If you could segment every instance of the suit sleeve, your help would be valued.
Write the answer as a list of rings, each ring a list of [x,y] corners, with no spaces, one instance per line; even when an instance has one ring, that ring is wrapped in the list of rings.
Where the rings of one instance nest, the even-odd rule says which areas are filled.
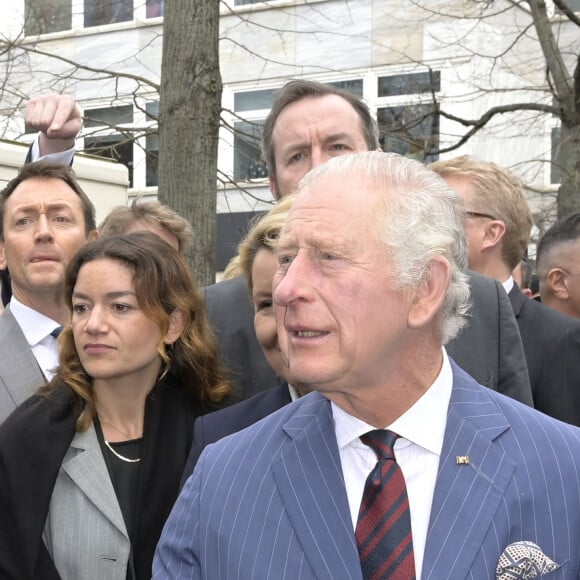
[[[203,465],[201,463],[194,475],[187,482],[180,494],[165,525],[155,553],[153,565],[153,580],[189,579],[194,580],[203,578],[199,558],[199,536],[200,496]]]
[[[36,162],[34,161],[45,160],[72,166],[75,151],[74,147],[67,150],[42,156],[40,155],[39,144],[39,135],[38,133],[28,151],[25,163]]]
[[[499,370],[497,391],[521,402],[533,407],[533,401],[525,355],[517,323],[508,296],[497,281],[496,286],[498,296],[499,320]]]

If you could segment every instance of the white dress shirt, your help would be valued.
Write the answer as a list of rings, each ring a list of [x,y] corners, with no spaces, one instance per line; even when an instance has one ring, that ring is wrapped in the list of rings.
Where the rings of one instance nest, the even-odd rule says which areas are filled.
[[[420,579],[433,497],[446,425],[448,407],[452,388],[452,371],[445,349],[443,349],[443,363],[441,371],[433,384],[417,402],[392,424],[384,427],[397,433],[400,437],[395,443],[394,449],[397,462],[400,466],[405,479],[409,501],[416,573],[416,577]],[[376,428],[347,413],[336,404],[332,403],[333,417],[353,526],[355,530],[366,479],[378,461],[373,450],[360,441],[360,436]]]
[[[31,153],[31,161],[45,160],[68,165],[72,162],[75,151],[74,147],[65,151],[40,156],[39,141],[40,133],[36,135],[35,139],[32,144]]]
[[[58,364],[58,350],[57,339],[50,335],[56,328],[60,326],[59,323],[25,305],[20,302],[13,296],[10,301],[10,309],[13,315],[20,327],[43,373],[48,381],[54,376],[54,372]]]
[[[514,285],[514,280],[512,276],[510,274],[510,277],[505,281],[502,284],[507,294],[511,291]]]

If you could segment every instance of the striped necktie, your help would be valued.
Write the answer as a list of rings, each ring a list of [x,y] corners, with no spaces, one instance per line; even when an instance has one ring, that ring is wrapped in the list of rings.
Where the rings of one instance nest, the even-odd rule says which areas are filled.
[[[402,471],[396,461],[394,454],[393,447],[398,435],[388,430],[375,430],[367,433],[361,437],[361,441],[373,449],[379,460],[369,475],[366,481],[355,533],[364,580],[415,580],[415,569],[409,505],[405,482]]]

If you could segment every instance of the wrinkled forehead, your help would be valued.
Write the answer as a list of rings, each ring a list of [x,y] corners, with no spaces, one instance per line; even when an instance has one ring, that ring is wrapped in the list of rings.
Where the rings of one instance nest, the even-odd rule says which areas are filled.
[[[368,197],[361,200],[356,178],[351,184],[345,183],[342,177],[337,175],[324,177],[310,185],[305,186],[297,193],[288,217],[281,231],[279,245],[298,245],[303,242],[311,245],[323,242],[342,246],[360,239],[368,239],[375,224],[376,195],[369,192]]]

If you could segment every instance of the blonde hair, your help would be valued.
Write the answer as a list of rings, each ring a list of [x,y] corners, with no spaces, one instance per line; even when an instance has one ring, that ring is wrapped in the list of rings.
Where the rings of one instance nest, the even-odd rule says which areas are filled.
[[[255,223],[239,246],[239,258],[238,262],[239,272],[245,276],[250,294],[253,289],[252,271],[253,263],[257,253],[261,248],[265,248],[274,251],[276,247],[280,232],[286,221],[291,208],[294,196],[290,195],[283,198],[270,210]]]
[[[140,202],[136,198],[130,206],[118,206],[112,209],[99,226],[99,230],[102,236],[119,235],[128,233],[134,224],[141,222],[155,226],[172,234],[177,238],[179,252],[183,255],[193,244],[193,231],[190,223],[171,208],[156,201],[146,202]]]
[[[511,271],[517,266],[524,256],[530,239],[530,234],[533,223],[533,217],[525,193],[522,180],[509,171],[491,162],[478,161],[468,156],[462,156],[449,160],[432,163],[429,167],[442,177],[452,176],[469,177],[472,181],[473,201],[474,207],[469,210],[488,214],[505,223],[506,230],[502,240],[502,258]]]

